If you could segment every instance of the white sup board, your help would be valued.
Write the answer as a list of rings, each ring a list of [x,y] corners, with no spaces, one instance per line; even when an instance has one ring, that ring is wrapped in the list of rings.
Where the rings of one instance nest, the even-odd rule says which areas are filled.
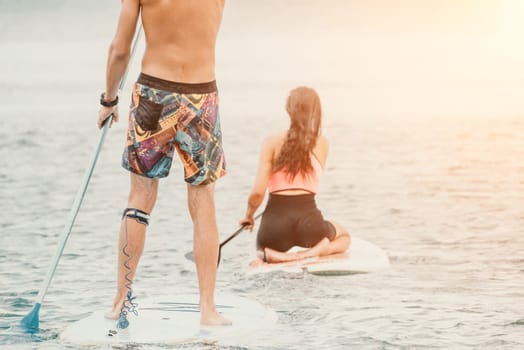
[[[277,319],[276,313],[257,302],[246,298],[232,295],[217,295],[216,299],[218,311],[232,322],[232,326],[210,327],[200,327],[200,314],[198,308],[198,295],[182,295],[171,297],[140,300],[136,298],[138,316],[132,314],[128,317],[129,325],[127,329],[117,329],[116,325],[117,321],[104,319],[104,311],[98,311],[85,318],[71,324],[61,333],[60,338],[65,343],[77,345],[123,344],[127,343],[138,344],[173,344],[194,341],[239,340],[261,329],[266,329],[276,323]]]
[[[281,263],[266,263],[254,267],[248,266],[248,274],[255,274],[279,271],[294,273],[308,272],[317,275],[343,275],[373,272],[386,269],[390,267],[389,259],[386,252],[379,247],[365,240],[352,236],[352,241],[349,249],[346,253],[307,259],[297,261]],[[292,247],[289,251],[296,251],[303,248]]]

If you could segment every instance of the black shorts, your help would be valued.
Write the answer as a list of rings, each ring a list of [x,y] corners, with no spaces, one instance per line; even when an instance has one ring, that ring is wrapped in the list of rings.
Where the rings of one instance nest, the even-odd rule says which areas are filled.
[[[336,237],[336,230],[333,224],[328,221],[325,221],[320,211],[317,207],[314,194],[295,195],[291,196],[274,194],[270,194],[265,211],[262,217],[260,226],[257,236],[257,249],[270,248],[284,252],[295,246],[309,248],[315,245],[326,237],[331,241]]]

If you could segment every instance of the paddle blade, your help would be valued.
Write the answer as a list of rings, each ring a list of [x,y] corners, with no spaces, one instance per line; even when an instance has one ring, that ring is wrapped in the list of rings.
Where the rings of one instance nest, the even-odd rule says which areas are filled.
[[[33,308],[21,321],[21,326],[26,330],[29,332],[34,333],[32,332],[37,332],[39,328],[39,312],[41,305],[40,303],[36,303]]]

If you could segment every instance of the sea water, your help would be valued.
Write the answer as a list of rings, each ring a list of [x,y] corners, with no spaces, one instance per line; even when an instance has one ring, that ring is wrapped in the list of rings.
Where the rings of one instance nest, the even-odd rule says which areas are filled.
[[[255,233],[244,232],[223,247],[216,289],[254,299],[278,312],[278,326],[232,343],[187,343],[176,346],[131,346],[135,349],[473,349],[521,349],[524,345],[524,118],[522,114],[446,115],[441,105],[426,112],[392,116],[389,89],[408,108],[409,99],[395,88],[376,86],[356,86],[345,69],[351,50],[344,47],[343,34],[336,49],[320,40],[346,22],[336,10],[332,19],[314,15],[324,7],[313,2],[281,1],[228,1],[217,52],[217,74],[221,96],[221,110],[228,174],[216,184],[217,217],[222,240],[237,229],[255,174],[260,145],[265,136],[288,127],[284,107],[287,91],[298,84],[313,85],[320,93],[324,108],[323,131],[332,145],[318,200],[325,217],[345,225],[352,234],[382,247],[388,254],[393,268],[380,273],[332,277],[280,273],[249,276],[243,273],[253,255]],[[122,99],[121,120],[109,132],[83,204],[40,312],[41,332],[28,335],[19,328],[20,319],[30,311],[59,242],[62,229],[99,136],[96,126],[99,93],[103,90],[106,53],[116,25],[119,1],[0,1],[0,160],[0,349],[75,349],[60,342],[59,333],[69,324],[96,310],[110,308],[115,287],[117,240],[121,212],[126,204],[129,176],[119,165],[125,138],[125,123],[130,86],[138,73],[139,58],[134,59]],[[148,230],[146,247],[133,288],[138,299],[156,295],[174,295],[198,291],[194,266],[183,257],[192,249],[192,230],[181,166],[176,162],[169,178],[161,181],[159,198]],[[301,36],[285,20],[292,16],[311,19],[320,34],[305,25]],[[471,87],[471,94],[484,98],[482,87]]]

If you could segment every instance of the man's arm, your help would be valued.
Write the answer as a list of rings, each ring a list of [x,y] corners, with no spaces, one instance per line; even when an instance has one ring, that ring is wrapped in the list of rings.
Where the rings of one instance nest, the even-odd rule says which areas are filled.
[[[130,59],[131,45],[136,29],[139,13],[140,15],[140,0],[122,0],[122,5],[116,33],[112,41],[109,50],[106,71],[106,88],[104,94],[104,100],[108,102],[117,99],[119,84],[125,72]],[[113,120],[117,122],[119,117],[118,110],[118,106],[110,107],[101,106],[99,113],[98,126],[100,128],[107,117],[113,113]]]
[[[140,11],[140,0],[122,0],[122,6],[117,29],[115,36],[110,46],[109,50],[106,73],[106,100],[111,101],[115,99],[118,93],[118,89],[120,81],[128,65],[130,57],[131,45],[136,29],[137,22]]]

